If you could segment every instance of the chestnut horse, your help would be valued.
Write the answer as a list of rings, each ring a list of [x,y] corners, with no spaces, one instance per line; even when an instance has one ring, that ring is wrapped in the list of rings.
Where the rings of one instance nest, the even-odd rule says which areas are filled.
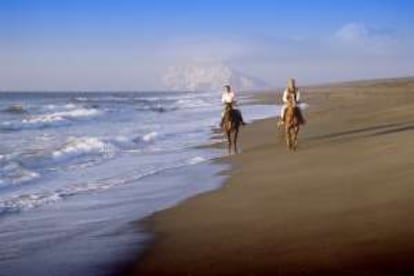
[[[287,146],[289,150],[294,151],[296,150],[298,142],[298,134],[300,129],[300,125],[304,124],[304,120],[300,112],[301,112],[292,98],[293,97],[289,97],[286,110],[285,113],[284,121],[285,131],[285,137]]]

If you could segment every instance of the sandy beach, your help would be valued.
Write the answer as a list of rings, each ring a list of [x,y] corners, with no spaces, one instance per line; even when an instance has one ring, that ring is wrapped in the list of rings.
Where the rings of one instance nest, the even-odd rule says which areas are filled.
[[[307,124],[299,133],[299,149],[293,153],[286,149],[282,133],[276,129],[276,121],[272,119],[257,121],[241,130],[240,140],[241,153],[217,162],[231,162],[233,168],[223,188],[188,200],[176,207],[159,213],[149,219],[148,223],[156,238],[147,253],[123,273],[129,275],[410,275],[414,274],[414,155],[414,79],[403,79],[371,81],[312,87],[303,90],[302,97],[309,107],[305,112]],[[263,102],[276,102],[276,91],[257,95]]]

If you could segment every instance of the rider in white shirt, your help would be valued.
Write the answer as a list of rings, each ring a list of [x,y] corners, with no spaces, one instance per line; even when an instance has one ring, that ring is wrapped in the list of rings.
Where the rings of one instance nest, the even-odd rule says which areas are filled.
[[[281,110],[279,125],[283,125],[284,123],[285,118],[285,113],[287,108],[287,104],[290,96],[293,96],[294,102],[295,105],[299,103],[300,101],[300,92],[298,88],[296,87],[295,83],[295,79],[289,79],[288,84],[288,86],[284,91],[282,99],[283,103]],[[303,123],[305,122],[303,116],[299,107],[298,108],[299,114],[301,122]]]
[[[235,101],[235,95],[233,91],[232,92],[231,88],[229,89],[225,88],[227,89],[223,92],[222,97],[222,103],[225,104],[234,103]]]
[[[238,115],[242,125],[246,125],[246,123],[244,121],[241,113],[240,110],[235,108],[236,100],[234,92],[232,90],[230,85],[226,85],[224,86],[225,90],[223,91],[222,98],[222,104],[226,105],[227,104],[232,104],[234,109],[235,110],[237,115]],[[221,121],[220,125],[222,128],[223,124],[223,123],[225,111],[223,111],[221,115]]]

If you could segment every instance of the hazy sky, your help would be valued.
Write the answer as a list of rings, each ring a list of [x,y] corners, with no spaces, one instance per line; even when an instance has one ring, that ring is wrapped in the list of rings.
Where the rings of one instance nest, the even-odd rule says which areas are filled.
[[[315,1],[237,0],[135,0],[48,0],[0,0],[0,90],[131,90],[162,89],[161,79],[169,65],[195,63],[225,63],[237,70],[262,79],[274,86],[282,86],[288,76],[295,76],[299,83],[313,83],[379,77],[414,75],[414,1],[382,0]]]

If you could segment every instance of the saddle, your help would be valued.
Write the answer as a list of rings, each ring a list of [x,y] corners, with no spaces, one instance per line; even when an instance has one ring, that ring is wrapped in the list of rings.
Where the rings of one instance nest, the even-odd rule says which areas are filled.
[[[226,104],[225,109],[224,117],[226,117],[227,116],[232,123],[240,124],[242,120],[241,114],[239,110],[236,108],[234,108],[233,104]]]

